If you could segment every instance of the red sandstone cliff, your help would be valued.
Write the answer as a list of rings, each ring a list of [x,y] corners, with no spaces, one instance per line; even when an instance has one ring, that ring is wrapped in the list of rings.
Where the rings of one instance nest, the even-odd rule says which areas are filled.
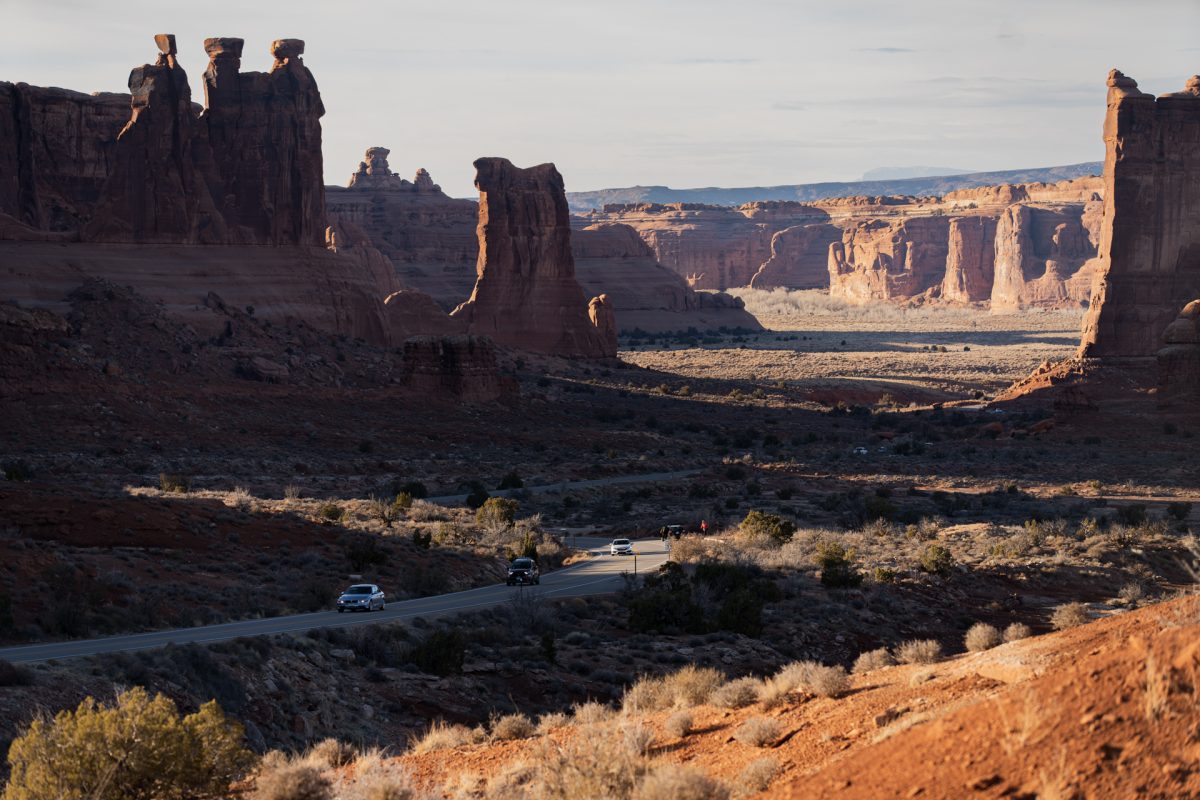
[[[864,221],[845,231],[840,242],[830,243],[828,265],[831,296],[858,302],[873,300],[905,299],[921,295],[942,284],[946,266],[949,220],[944,217],[923,217],[894,222],[883,220]]]
[[[616,357],[615,332],[599,330],[588,318],[588,306],[576,278],[570,242],[570,223],[563,180],[553,163],[522,169],[501,158],[480,158],[474,164],[477,170],[475,183],[480,192],[478,232],[480,250],[475,288],[469,300],[451,314],[466,323],[469,333],[487,335],[502,345],[569,357],[595,358]]]
[[[1138,90],[1136,82],[1114,69],[1109,74],[1104,136],[1106,146],[1104,204],[1094,298],[1083,328],[1080,354],[1089,357],[1150,357],[1158,350],[1162,336],[1183,303],[1200,295],[1200,75],[1189,78],[1183,91],[1156,97]]]
[[[953,217],[949,222],[947,255],[945,270],[940,290],[941,297],[947,301],[964,303],[984,301],[990,298],[994,279],[996,219],[986,216]]]

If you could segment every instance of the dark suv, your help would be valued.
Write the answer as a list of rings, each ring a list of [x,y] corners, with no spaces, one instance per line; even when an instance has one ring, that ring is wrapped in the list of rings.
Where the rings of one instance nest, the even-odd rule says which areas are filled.
[[[513,559],[508,568],[506,585],[524,585],[540,583],[540,576],[537,564],[533,559],[526,557]]]

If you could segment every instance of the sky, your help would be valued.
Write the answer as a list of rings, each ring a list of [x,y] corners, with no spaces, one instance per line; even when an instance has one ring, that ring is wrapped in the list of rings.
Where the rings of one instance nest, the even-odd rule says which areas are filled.
[[[203,38],[232,35],[246,39],[243,70],[270,69],[269,43],[275,38],[302,38],[307,44],[304,60],[317,80],[327,112],[323,124],[326,182],[344,185],[369,146],[389,147],[391,170],[408,177],[422,166],[453,196],[474,196],[472,161],[481,156],[504,156],[521,166],[553,161],[565,177],[568,191],[642,185],[729,187],[854,180],[871,168],[925,165],[980,171],[1055,165],[1102,159],[1106,72],[1116,66],[1155,94],[1179,89],[1200,67],[1200,0],[824,0],[389,0],[238,0],[169,1],[0,0],[0,79],[90,91],[125,91],[130,69],[155,57],[154,33],[173,33],[196,100],[202,102]]]

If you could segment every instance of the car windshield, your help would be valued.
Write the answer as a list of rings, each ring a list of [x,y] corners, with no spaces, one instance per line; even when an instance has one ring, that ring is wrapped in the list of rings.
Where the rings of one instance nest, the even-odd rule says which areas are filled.
[[[619,545],[625,545],[630,543],[628,539],[616,539],[612,544]]]
[[[518,568],[529,568],[532,564],[531,560],[526,558],[517,559],[512,562],[512,566]]]
[[[353,586],[346,590],[345,594],[371,594],[372,587],[368,585],[359,585],[357,586]]]

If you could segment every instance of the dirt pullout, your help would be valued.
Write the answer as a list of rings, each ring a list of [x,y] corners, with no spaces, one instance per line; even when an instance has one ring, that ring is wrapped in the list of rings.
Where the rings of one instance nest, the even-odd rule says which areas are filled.
[[[668,711],[646,718],[659,735],[653,757],[697,767],[738,789],[738,774],[753,760],[768,756],[779,760],[780,774],[761,797],[923,798],[1000,797],[1037,798],[1200,797],[1200,599],[1188,597],[1048,635],[1018,641],[937,664],[889,667],[854,677],[851,692],[838,699],[811,699],[765,711],[760,706],[733,712],[705,706],[695,709],[695,733],[681,740],[663,731]],[[441,785],[461,773],[497,775],[535,753],[540,743],[537,738],[402,757],[402,761],[423,785]],[[756,749],[734,740],[734,733],[745,719],[761,715],[777,719],[781,733],[775,744]],[[587,727],[555,731],[554,739],[589,735]]]

